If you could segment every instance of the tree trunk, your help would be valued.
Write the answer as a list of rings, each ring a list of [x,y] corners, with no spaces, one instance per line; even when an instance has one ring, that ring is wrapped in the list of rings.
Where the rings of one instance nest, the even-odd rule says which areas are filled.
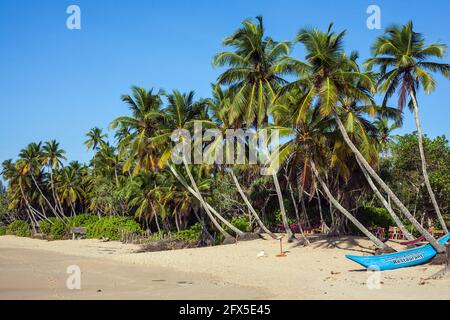
[[[368,230],[349,212],[343,207],[340,204],[332,195],[330,191],[320,176],[318,171],[315,166],[311,160],[311,168],[313,172],[326,194],[329,199],[338,210],[349,220],[365,235],[378,247],[382,249],[392,249],[376,237]]]
[[[377,188],[375,184],[373,182],[369,175],[360,162],[357,157],[356,159],[364,175],[370,186],[376,195],[383,205],[388,211],[392,218],[396,224],[401,230],[407,239],[411,241],[416,239],[409,233],[409,232],[405,226],[403,224],[392,208]]]
[[[55,202],[55,208],[58,209],[61,214],[64,215],[64,211],[61,203],[58,196],[57,196],[54,183],[53,173],[53,169],[50,165],[49,167],[50,177],[50,184],[53,197],[53,198]]]
[[[340,131],[346,143],[361,162],[366,170],[390,197],[404,215],[435,249],[436,251],[441,253],[445,251],[445,247],[438,243],[434,237],[424,228],[414,218],[406,207],[388,186],[379,176],[371,166],[353,143],[348,135],[344,126],[336,111],[335,113],[335,119],[338,125]]]
[[[323,214],[320,197],[320,194],[318,186],[316,186],[316,193],[318,204],[320,218],[322,231],[324,234],[328,233],[330,229],[326,223],[324,219]]]
[[[276,235],[269,230],[264,224],[249,201],[242,189],[237,178],[232,170],[230,170],[231,175],[238,191],[240,194],[243,200],[247,206],[249,210],[257,222],[260,228],[271,237],[276,240]]]
[[[190,169],[187,162],[185,158],[183,156],[183,162],[189,178],[199,201],[205,205],[205,209],[213,214],[220,220],[229,228],[234,232],[240,237],[243,237],[247,234],[230,223],[224,218],[204,200],[191,173]]]
[[[298,207],[297,206],[296,201],[292,187],[289,181],[287,176],[285,176],[286,182],[287,180],[288,187],[290,191],[291,198],[293,202],[295,212],[298,225],[301,235],[305,242],[305,245],[310,245],[310,243],[306,236],[304,235],[303,228],[301,224],[300,216],[298,211]]]
[[[33,208],[28,200],[25,195],[25,193],[22,186],[20,182],[19,183],[20,190],[23,198],[29,211],[29,214],[31,214],[30,219],[33,221],[31,218],[32,217],[34,217],[33,212],[34,212],[39,216],[44,219],[50,222],[51,224],[51,221],[45,216],[46,215],[39,212],[39,211]]]
[[[54,213],[55,217],[62,219],[59,215],[56,210],[52,205],[47,198],[43,193],[36,180],[33,174],[30,171],[30,175],[37,189],[45,201],[52,211]],[[64,214],[63,217],[65,217]]]
[[[422,171],[425,183],[434,208],[442,228],[448,234],[449,232],[439,207],[434,193],[431,186],[427,170],[427,165],[423,145],[423,138],[422,131],[419,114],[419,110],[415,94],[411,89],[410,93],[412,100],[414,108],[414,116],[417,130],[418,134],[418,138],[419,150],[421,159],[422,167]]]
[[[182,179],[173,167],[169,163],[169,167],[171,171],[174,175],[185,188],[198,199],[205,210],[205,211],[215,227],[218,229],[225,238],[232,238],[232,236],[223,229],[214,217],[209,210],[208,206],[205,201],[203,201],[202,197],[195,192],[192,188],[188,186],[186,182]]]
[[[302,212],[305,218],[306,225],[307,225],[310,229],[311,225],[308,214],[307,213],[306,207],[304,199],[304,195],[303,188],[300,193],[300,203],[302,208]]]
[[[287,235],[288,235],[288,242],[293,242],[291,241],[297,240],[294,234],[290,228],[287,217],[284,205],[283,197],[281,191],[281,190],[276,172],[273,172],[272,175],[276,190],[279,202],[281,216],[282,218],[282,222]]]

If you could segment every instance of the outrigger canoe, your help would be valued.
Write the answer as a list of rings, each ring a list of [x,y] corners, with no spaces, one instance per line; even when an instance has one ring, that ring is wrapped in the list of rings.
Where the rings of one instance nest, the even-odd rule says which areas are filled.
[[[390,270],[413,266],[428,262],[438,253],[430,244],[424,246],[403,251],[376,256],[360,256],[346,255],[347,258],[371,270],[377,270],[381,271],[386,270]],[[447,235],[437,240],[440,244],[445,245],[450,239],[450,234]]]

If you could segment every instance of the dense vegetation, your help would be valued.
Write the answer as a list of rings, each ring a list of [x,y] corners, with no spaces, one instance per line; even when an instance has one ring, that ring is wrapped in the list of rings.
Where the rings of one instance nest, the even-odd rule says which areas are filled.
[[[373,43],[373,57],[361,64],[355,51],[348,53],[343,48],[344,32],[336,33],[331,30],[301,29],[293,42],[278,42],[265,35],[262,18],[247,20],[223,44],[231,49],[213,56],[213,65],[225,69],[212,87],[212,98],[196,98],[193,91],[187,93],[132,87],[131,94],[121,96],[129,114],[112,120],[110,128],[115,136],[109,137],[98,127],[87,132],[86,147],[95,153],[89,164],[67,161],[65,152],[56,141],[33,142],[20,151],[18,160],[4,160],[2,174],[8,185],[7,191],[0,187],[0,224],[9,225],[5,232],[25,236],[38,229],[52,239],[65,238],[69,226],[87,226],[88,237],[107,237],[118,240],[121,231],[140,233],[146,230],[159,236],[172,233],[183,239],[209,238],[213,240],[244,236],[256,229],[270,233],[281,223],[291,240],[297,240],[289,225],[293,223],[308,227],[320,225],[331,235],[358,231],[367,236],[379,247],[386,248],[385,244],[373,236],[366,228],[397,224],[411,240],[414,234],[423,234],[437,249],[442,250],[426,230],[430,225],[446,230],[445,215],[449,207],[450,171],[449,143],[444,136],[431,139],[422,134],[416,96],[419,89],[431,94],[436,85],[431,73],[439,73],[449,78],[450,65],[432,60],[445,57],[446,46],[441,44],[428,45],[420,34],[413,31],[413,23],[391,27]],[[192,131],[195,121],[202,123],[204,129],[215,128],[224,133],[228,128],[248,128],[258,132],[265,128],[280,130],[283,143],[278,149],[281,169],[267,176],[260,175],[259,165],[247,164],[238,165],[173,163],[170,156],[174,144],[170,135],[178,128]],[[393,136],[391,131],[402,126],[403,105],[408,105],[415,115],[417,132],[401,136]],[[307,52],[302,61],[289,55],[294,45],[302,46]],[[395,107],[390,106],[396,92],[400,95]]]

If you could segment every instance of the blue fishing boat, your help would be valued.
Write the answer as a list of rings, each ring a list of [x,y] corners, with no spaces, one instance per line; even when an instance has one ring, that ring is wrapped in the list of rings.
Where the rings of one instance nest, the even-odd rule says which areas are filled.
[[[424,246],[403,251],[376,256],[360,256],[346,255],[347,258],[371,270],[390,270],[413,266],[428,262],[437,254],[436,250],[429,244]],[[447,235],[437,240],[440,244],[445,245],[450,239],[450,234]]]

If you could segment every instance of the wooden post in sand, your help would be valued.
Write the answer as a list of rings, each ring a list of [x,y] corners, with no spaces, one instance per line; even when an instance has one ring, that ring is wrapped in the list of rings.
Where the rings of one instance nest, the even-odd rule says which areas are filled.
[[[282,243],[283,236],[280,236],[277,238],[280,242],[280,254],[276,255],[276,257],[286,257],[287,255],[283,252]]]

